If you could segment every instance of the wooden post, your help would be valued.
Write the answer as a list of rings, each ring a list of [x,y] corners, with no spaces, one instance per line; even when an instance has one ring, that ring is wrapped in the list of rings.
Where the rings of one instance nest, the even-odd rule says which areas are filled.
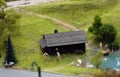
[[[41,70],[39,66],[38,69],[38,77],[41,77]]]

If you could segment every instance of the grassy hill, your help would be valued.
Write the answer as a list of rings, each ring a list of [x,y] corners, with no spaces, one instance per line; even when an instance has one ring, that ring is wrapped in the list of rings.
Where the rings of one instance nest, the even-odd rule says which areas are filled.
[[[58,29],[59,31],[60,32],[69,31],[69,29],[65,29],[62,27],[54,23],[50,20],[41,18],[35,15],[23,14],[21,14],[21,19],[18,20],[16,24],[16,28],[14,32],[11,34],[11,38],[14,48],[16,55],[16,56],[18,60],[19,61],[17,66],[24,68],[30,68],[31,63],[32,61],[36,61],[38,63],[42,66],[42,64],[44,68],[44,64],[42,62],[42,53],[41,53],[39,41],[43,34],[52,33],[54,32],[54,29]],[[5,52],[4,43],[1,41],[5,39],[6,38],[2,39],[1,40],[0,44],[1,42],[0,48],[1,52],[0,53],[2,54],[2,58],[0,58],[0,65],[2,65],[2,63],[4,60],[4,56]]]
[[[65,0],[67,1],[63,1],[54,3],[43,4],[25,7],[23,8],[24,10],[29,12],[33,12],[33,14],[25,13],[23,12],[21,15],[21,19],[18,20],[16,24],[16,30],[12,33],[11,37],[14,48],[16,55],[16,56],[19,61],[17,65],[13,68],[19,68],[28,69],[29,71],[32,60],[33,61],[36,61],[42,68],[42,70],[47,71],[66,73],[75,74],[84,73],[89,72],[87,73],[96,72],[94,73],[101,71],[99,70],[88,68],[80,68],[72,66],[69,66],[69,63],[79,58],[83,59],[86,56],[84,55],[62,55],[62,61],[60,62],[59,63],[56,59],[56,57],[50,57],[46,60],[43,59],[40,48],[39,44],[39,40],[42,36],[43,34],[52,33],[53,33],[54,29],[58,29],[60,31],[58,32],[71,31],[55,23],[51,20],[46,18],[41,18],[34,14],[35,13],[46,15],[50,16],[63,21],[65,22],[73,25],[80,29],[85,30],[87,33],[87,36],[89,40],[92,40],[94,36],[87,32],[87,29],[88,27],[92,25],[93,19],[96,14],[99,14],[102,18],[102,22],[106,23],[110,23],[114,25],[118,31],[117,39],[116,40],[120,42],[120,40],[117,40],[120,38],[119,33],[120,35],[120,26],[119,28],[120,20],[120,1],[118,0],[75,0]],[[2,56],[2,58],[0,58],[0,66],[2,66],[2,62],[4,61],[5,50],[4,47],[3,42],[0,42],[0,48]],[[18,31],[19,29],[19,33]]]
[[[86,30],[87,32],[87,28],[92,25],[93,20],[94,16],[98,14],[99,15],[102,17],[102,22],[105,23],[109,23],[113,24],[116,28],[118,32],[118,35],[120,34],[119,32],[120,30],[119,23],[120,25],[120,7],[119,9],[120,5],[120,1],[118,0],[73,0],[69,1],[65,1],[54,3],[45,4],[32,6],[30,7],[26,7],[23,9],[38,13],[48,15],[52,17],[54,17],[61,20],[74,25],[80,29]],[[117,39],[119,39],[120,37],[119,35],[118,37],[117,35]],[[118,41],[120,42],[119,40],[116,40]],[[88,38],[90,38],[89,36]]]

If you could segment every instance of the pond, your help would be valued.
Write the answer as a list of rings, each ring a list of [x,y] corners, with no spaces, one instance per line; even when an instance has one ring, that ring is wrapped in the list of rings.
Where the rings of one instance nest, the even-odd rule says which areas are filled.
[[[120,70],[120,49],[119,51],[113,52],[112,52],[107,56],[105,56],[102,63],[100,67],[104,69],[107,68],[111,68],[116,70]]]

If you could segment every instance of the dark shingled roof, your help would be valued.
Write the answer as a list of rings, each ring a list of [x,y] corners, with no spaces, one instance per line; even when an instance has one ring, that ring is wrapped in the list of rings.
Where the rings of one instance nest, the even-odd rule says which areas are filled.
[[[68,45],[75,44],[86,43],[87,41],[87,39],[85,35],[84,31],[80,30],[82,31],[65,32],[50,34],[46,34],[42,36],[44,37],[40,40],[40,44],[42,48],[47,47],[52,47],[57,46]]]

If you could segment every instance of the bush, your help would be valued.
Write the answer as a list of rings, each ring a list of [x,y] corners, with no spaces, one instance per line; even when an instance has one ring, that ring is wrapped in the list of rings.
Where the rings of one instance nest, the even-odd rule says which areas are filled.
[[[4,19],[5,15],[7,15],[5,13],[0,11],[0,19]]]
[[[102,25],[101,18],[99,15],[96,15],[94,18],[94,22],[93,22],[91,27],[87,28],[89,29],[87,30],[95,35],[99,35],[99,29]]]
[[[89,32],[93,33],[94,29],[93,30],[93,26],[90,26],[88,29]]]
[[[9,13],[11,14],[7,14],[5,17],[5,21],[10,24],[14,24],[16,21],[16,20],[20,18],[20,14],[16,13]]]
[[[18,19],[20,19],[21,15],[16,12],[13,10],[7,12],[6,13],[0,12],[0,36],[5,33],[3,32],[6,28],[11,32],[13,32],[14,27],[15,29],[15,24]]]
[[[102,51],[98,51],[97,53],[90,58],[90,62],[95,66],[97,67],[95,68],[99,68],[100,64],[101,66],[103,56]]]
[[[104,43],[112,43],[114,41],[117,34],[117,30],[112,26],[114,25],[108,24],[103,24],[101,21],[101,19],[99,15],[97,15],[94,17],[94,21],[92,25],[92,27],[91,25],[88,29],[88,31],[94,34],[95,35],[96,35],[98,36],[94,39],[97,41],[102,41]]]
[[[99,30],[99,35],[103,38],[101,39],[103,42],[110,43],[114,41],[117,34],[117,32],[115,28],[114,29],[113,25],[109,24],[103,24],[105,25],[101,26]]]

